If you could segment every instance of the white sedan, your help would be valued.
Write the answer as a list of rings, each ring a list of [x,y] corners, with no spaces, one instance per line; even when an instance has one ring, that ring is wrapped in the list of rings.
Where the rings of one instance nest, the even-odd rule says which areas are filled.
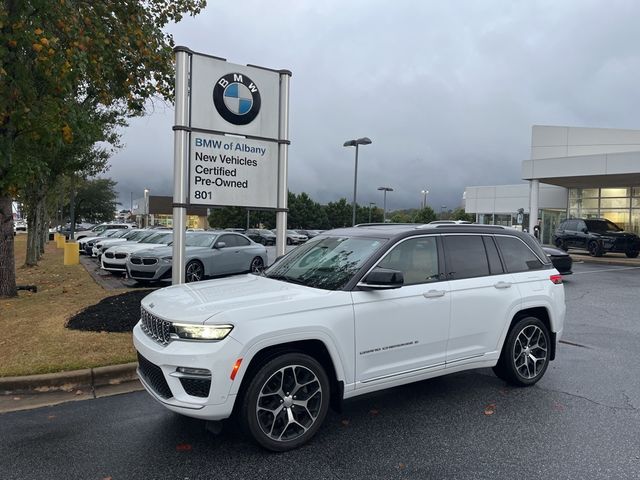
[[[108,271],[122,273],[126,273],[126,261],[133,252],[167,245],[172,241],[173,235],[171,231],[159,231],[154,234],[136,243],[129,243],[113,246],[106,250],[101,257],[101,268]]]

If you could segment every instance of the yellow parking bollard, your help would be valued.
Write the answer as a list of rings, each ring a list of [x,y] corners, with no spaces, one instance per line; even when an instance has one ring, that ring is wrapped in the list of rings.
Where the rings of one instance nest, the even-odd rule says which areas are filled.
[[[57,233],[56,241],[56,244],[57,248],[64,248],[65,242],[65,236],[61,234]]]
[[[74,265],[79,264],[79,248],[77,242],[66,242],[64,245],[64,265]]]

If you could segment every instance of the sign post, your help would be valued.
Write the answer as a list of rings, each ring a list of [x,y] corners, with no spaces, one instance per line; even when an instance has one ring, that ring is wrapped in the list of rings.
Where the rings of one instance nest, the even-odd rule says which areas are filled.
[[[287,219],[288,139],[289,82],[292,72],[249,65],[232,64],[221,58],[194,52],[185,47],[176,47],[176,104],[174,132],[174,173],[173,228],[174,232],[172,278],[174,285],[185,281],[186,208],[191,205],[206,206],[238,206],[258,210],[271,210],[276,212],[276,248],[278,256],[285,253]]]

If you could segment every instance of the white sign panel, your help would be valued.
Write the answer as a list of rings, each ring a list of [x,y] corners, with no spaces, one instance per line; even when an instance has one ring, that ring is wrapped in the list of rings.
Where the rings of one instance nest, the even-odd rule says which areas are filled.
[[[260,141],[228,136],[193,132],[191,138],[189,202],[195,205],[215,205],[272,208],[277,208],[278,158],[278,144],[273,142]]]
[[[275,71],[230,63],[222,60],[196,54],[192,56],[191,81],[191,127],[235,134],[256,136],[273,139],[278,139],[279,99],[279,88],[280,74]]]

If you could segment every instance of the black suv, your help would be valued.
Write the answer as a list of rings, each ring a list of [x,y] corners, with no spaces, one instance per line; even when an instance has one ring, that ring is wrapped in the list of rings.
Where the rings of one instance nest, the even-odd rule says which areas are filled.
[[[554,242],[557,247],[566,251],[570,248],[586,249],[591,256],[601,256],[608,252],[625,253],[628,258],[637,258],[640,251],[640,237],[632,233],[627,232],[612,222],[606,219],[568,219],[560,223],[553,236]]]

